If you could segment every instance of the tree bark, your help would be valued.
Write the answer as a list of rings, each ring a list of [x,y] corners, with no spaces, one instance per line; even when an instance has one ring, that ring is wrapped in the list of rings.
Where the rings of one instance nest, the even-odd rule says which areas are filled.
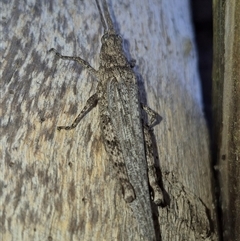
[[[215,157],[217,174],[219,182],[219,204],[221,212],[221,232],[224,241],[235,241],[240,240],[240,196],[239,192],[240,188],[240,166],[239,164],[240,142],[240,81],[239,83],[240,75],[239,67],[240,51],[240,28],[239,24],[240,18],[239,14],[240,8],[240,1],[231,1],[231,3],[227,1],[214,0],[214,55],[213,84],[214,123]]]
[[[100,40],[103,33],[103,29],[95,1],[67,1],[55,0],[47,2],[34,1],[7,1],[2,3],[1,17],[3,32],[1,39],[3,61],[1,68],[2,82],[1,154],[2,158],[1,167],[1,232],[3,240],[82,240],[86,241],[99,240],[146,240],[141,236],[138,224],[130,208],[123,199],[120,187],[103,145],[99,125],[98,108],[94,108],[80,123],[75,130],[57,132],[56,126],[71,124],[75,117],[83,108],[87,100],[95,91],[97,80],[75,63],[56,59],[48,50],[53,47],[65,55],[81,56],[97,69],[99,62]],[[169,0],[131,1],[108,1],[111,15],[119,32],[125,41],[125,49],[132,59],[137,59],[135,71],[139,77],[142,100],[162,116],[162,122],[154,129],[159,158],[157,163],[160,181],[164,191],[165,207],[154,207],[154,219],[159,240],[217,240],[210,153],[208,132],[202,109],[201,92],[197,67],[197,59],[188,1]]]

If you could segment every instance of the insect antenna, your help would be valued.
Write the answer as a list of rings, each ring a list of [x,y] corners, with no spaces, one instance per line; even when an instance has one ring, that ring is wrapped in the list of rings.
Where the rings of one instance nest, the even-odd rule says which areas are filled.
[[[107,26],[102,13],[98,0],[96,0],[96,2],[100,16],[102,24],[104,28],[104,33],[107,33]]]
[[[113,23],[109,13],[106,0],[103,0],[103,6],[104,16],[103,14],[99,4],[99,2],[100,1],[96,0],[96,3],[100,14],[102,25],[103,23],[104,30],[104,34],[107,33],[115,34],[115,31]],[[105,17],[105,21],[104,19]]]

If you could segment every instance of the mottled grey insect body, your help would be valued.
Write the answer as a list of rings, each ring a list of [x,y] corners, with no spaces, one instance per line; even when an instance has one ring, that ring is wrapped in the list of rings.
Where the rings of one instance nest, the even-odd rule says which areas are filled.
[[[86,61],[78,57],[63,56],[52,49],[59,58],[76,61],[91,72],[99,81],[96,93],[88,99],[86,105],[71,126],[59,126],[58,130],[64,129],[67,130],[75,128],[80,121],[94,106],[99,105],[100,115],[100,124],[105,147],[111,161],[117,172],[118,176],[123,188],[123,193],[125,201],[129,203],[139,224],[144,240],[156,240],[151,204],[149,185],[151,186],[156,204],[160,204],[163,200],[162,192],[157,183],[157,178],[155,170],[151,136],[152,127],[156,119],[156,113],[149,108],[140,104],[137,81],[137,79],[122,49],[122,38],[116,34],[107,7],[106,0],[103,0],[104,17],[99,5],[98,0],[96,0],[97,5],[104,28],[104,34],[101,40],[102,44],[100,55],[100,66],[98,70],[93,69]],[[150,123],[143,123],[142,118],[142,113],[143,109],[150,117]]]

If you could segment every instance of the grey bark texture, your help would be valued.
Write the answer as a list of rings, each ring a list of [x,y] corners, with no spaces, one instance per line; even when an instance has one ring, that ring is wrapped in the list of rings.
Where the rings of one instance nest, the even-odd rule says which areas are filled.
[[[145,240],[140,234],[136,220],[130,208],[123,199],[121,189],[103,145],[99,125],[98,108],[94,108],[81,122],[77,128],[70,131],[56,131],[57,125],[67,125],[71,123],[84,106],[87,99],[95,92],[96,80],[75,63],[57,60],[48,50],[53,47],[65,55],[80,56],[89,62],[94,68],[98,68],[100,45],[100,39],[103,33],[99,14],[94,0],[88,1],[63,1],[57,0],[46,2],[34,1],[6,1],[1,3],[1,54],[2,58],[1,71],[1,159],[0,165],[1,235],[3,240],[82,240],[86,241],[99,240]],[[197,68],[197,59],[188,1],[168,0],[137,1],[133,2],[123,1],[108,1],[111,15],[123,39],[126,51],[132,59],[136,59],[135,70],[139,77],[142,100],[162,116],[162,122],[154,128],[159,159],[158,164],[159,178],[165,193],[166,207],[154,207],[154,220],[160,240],[217,240],[214,195],[212,181],[208,133],[202,109],[201,92]]]

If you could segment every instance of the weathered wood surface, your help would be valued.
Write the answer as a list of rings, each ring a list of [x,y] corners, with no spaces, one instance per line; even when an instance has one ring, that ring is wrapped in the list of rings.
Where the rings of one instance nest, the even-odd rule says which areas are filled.
[[[31,1],[6,1],[1,3],[1,53],[2,57],[1,74],[1,152],[2,160],[0,166],[1,233],[3,240],[55,240],[59,241],[64,240],[140,240],[140,232],[136,221],[128,205],[123,200],[121,191],[105,152],[100,133],[98,115],[98,108],[93,109],[81,122],[75,130],[58,132],[55,126],[70,124],[81,110],[89,96],[94,93],[97,81],[75,63],[60,61],[46,51],[53,47],[64,54],[81,56],[97,69],[99,61],[100,39],[103,32],[95,1],[65,1],[55,0],[47,2],[33,0]],[[168,0],[159,1],[155,0],[131,2],[125,0],[111,2],[110,7],[111,13],[125,42],[127,52],[137,61],[135,69],[140,78],[143,101],[147,99],[148,105],[162,116],[162,121],[155,129],[156,142],[158,148],[161,183],[165,191],[166,207],[153,208],[157,233],[161,232],[161,240],[215,240],[215,215],[211,174],[208,133],[202,110],[201,93],[196,64],[197,60],[188,1]]]
[[[213,93],[214,115],[214,150],[216,163],[215,167],[218,175],[219,185],[219,203],[221,211],[221,232],[224,241],[240,241],[240,166],[239,162],[240,156],[240,67],[240,17],[239,13],[240,9],[240,1],[230,1],[214,0],[214,58],[213,79],[214,89]]]

